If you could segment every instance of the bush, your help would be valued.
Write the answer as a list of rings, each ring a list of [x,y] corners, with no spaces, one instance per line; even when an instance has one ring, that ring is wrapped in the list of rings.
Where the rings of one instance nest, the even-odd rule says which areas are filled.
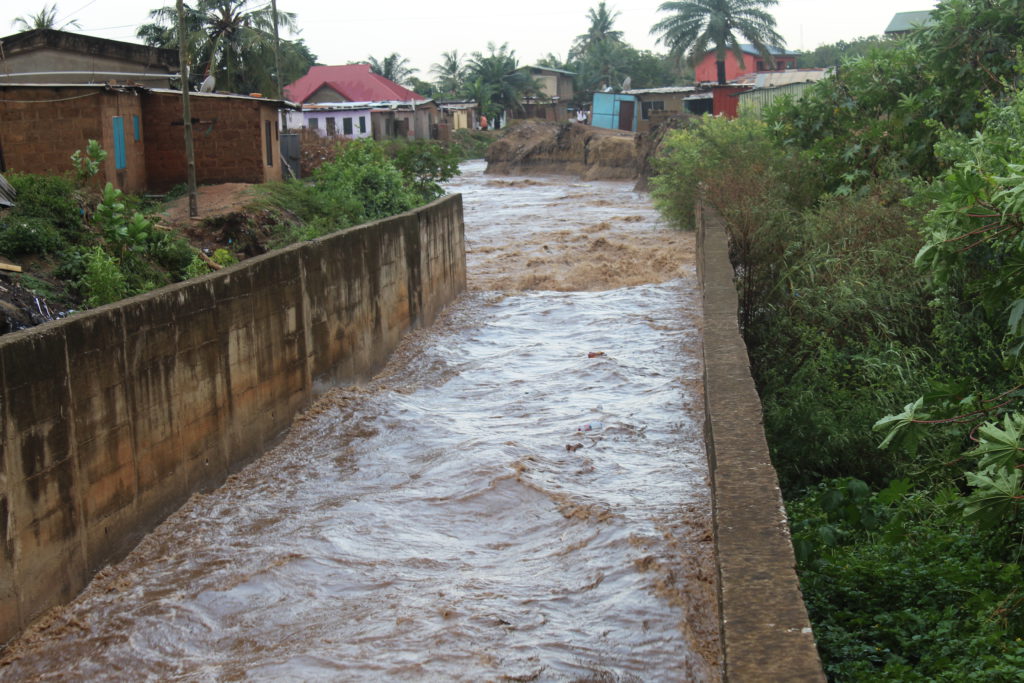
[[[75,241],[82,230],[83,211],[75,194],[74,184],[66,178],[58,176],[13,173],[6,176],[17,192],[16,206],[11,211],[11,216],[30,217],[45,220],[60,230],[68,239]]]
[[[423,140],[410,141],[396,141],[389,144],[388,151],[394,164],[402,174],[406,182],[419,195],[421,202],[429,202],[443,195],[444,191],[440,184],[459,174],[459,155],[455,149],[438,142]]]
[[[191,262],[194,256],[194,250],[186,239],[166,233],[156,233],[149,250],[153,259],[162,267],[179,278],[183,277],[185,270]]]
[[[1021,571],[1017,564],[992,558],[989,538],[963,523],[953,490],[936,495],[908,494],[906,481],[873,494],[862,481],[840,480],[821,484],[787,504],[796,547],[800,549],[801,585],[826,673],[832,681],[1017,681],[1024,664],[1024,646],[1022,642]]]
[[[49,220],[42,218],[13,215],[0,221],[0,253],[10,256],[53,253],[59,250],[63,245],[64,241],[60,233]]]
[[[337,158],[320,166],[313,174],[314,187],[332,204],[347,211],[350,224],[357,224],[398,214],[408,210],[420,203],[415,193],[408,185],[403,175],[387,157],[381,147],[370,140],[355,140],[343,146]]]
[[[80,283],[81,288],[86,298],[86,305],[91,308],[118,301],[128,295],[128,286],[126,277],[119,268],[117,260],[105,252],[101,247],[97,246],[86,252],[85,257],[85,272]]]
[[[905,226],[917,214],[898,204],[886,204],[879,196],[829,198],[772,233],[779,250],[759,266],[763,276],[750,300],[746,337],[754,375],[764,402],[765,428],[782,484],[788,490],[798,489],[823,477],[856,476],[880,484],[892,475],[898,454],[879,454],[872,426],[885,410],[903,405],[907,396],[925,389],[931,376],[931,347],[927,344],[932,318],[926,279],[912,267],[918,240]]]
[[[487,150],[496,137],[495,132],[481,131],[466,128],[453,131],[452,136],[452,145],[461,160],[484,159]]]

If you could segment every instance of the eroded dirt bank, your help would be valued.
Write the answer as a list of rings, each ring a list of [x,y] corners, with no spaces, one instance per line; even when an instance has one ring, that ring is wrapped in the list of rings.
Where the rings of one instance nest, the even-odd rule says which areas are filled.
[[[585,180],[610,179],[628,180],[636,178],[638,167],[633,133],[604,129],[572,122],[558,123],[536,120],[526,120],[512,125],[505,135],[490,145],[486,155],[488,173],[533,175],[556,174],[577,176]]]
[[[699,315],[692,236],[662,226],[647,199],[622,181],[585,183],[559,178],[492,178],[476,163],[452,187],[465,196],[470,289],[436,326],[409,336],[383,372],[366,386],[334,389],[294,425],[284,443],[208,496],[195,496],[120,564],[101,573],[76,603],[54,611],[8,650],[0,665],[2,680],[129,678],[209,680],[653,680],[718,681],[721,669],[707,465],[703,450]]]

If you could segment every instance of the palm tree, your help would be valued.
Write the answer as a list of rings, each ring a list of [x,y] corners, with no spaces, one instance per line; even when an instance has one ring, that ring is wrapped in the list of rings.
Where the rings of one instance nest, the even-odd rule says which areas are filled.
[[[198,0],[191,5],[185,4],[185,21],[190,62],[202,67],[193,70],[193,76],[216,75],[218,89],[237,92],[250,92],[266,73],[273,71],[272,63],[256,56],[273,55],[274,17],[270,6],[261,4],[250,7],[252,0]],[[138,28],[137,36],[149,45],[165,48],[178,47],[177,11],[175,6],[166,6],[151,11],[149,16],[156,21]],[[277,16],[278,25],[292,33],[297,33],[294,13],[278,11]]]
[[[405,85],[409,80],[418,70],[409,66],[409,60],[401,57],[398,53],[393,53],[379,61],[371,56],[367,58],[372,72],[377,74],[400,85]]]
[[[57,29],[57,5],[55,3],[51,5],[45,5],[39,13],[25,17],[17,17],[12,22],[12,26],[24,31],[40,29]],[[71,26],[80,27],[77,20],[71,20],[61,25],[61,29]]]
[[[743,65],[743,53],[736,36],[737,33],[748,41],[769,63],[773,61],[769,47],[783,47],[786,41],[775,31],[775,18],[762,8],[776,5],[779,0],[681,0],[661,3],[659,11],[673,13],[652,27],[651,34],[660,33],[658,42],[666,45],[679,63],[685,53],[691,63],[695,63],[713,46],[716,56],[718,83],[726,83],[725,62],[727,52],[732,51]]]
[[[459,55],[457,49],[441,53],[442,61],[431,66],[431,71],[437,78],[436,84],[440,91],[449,95],[454,95],[462,89],[466,76],[465,58]]]
[[[485,55],[479,52],[474,52],[468,64],[469,78],[474,82],[478,81],[490,89],[489,105],[483,105],[485,110],[489,110],[496,119],[503,110],[519,111],[523,109],[522,99],[539,91],[539,84],[524,70],[520,70],[514,50],[509,50],[506,42],[499,47],[492,42],[487,45],[489,54]]]
[[[574,56],[578,57],[588,52],[595,47],[607,43],[622,43],[623,32],[612,28],[615,20],[621,13],[617,11],[610,11],[603,0],[596,7],[589,10],[587,16],[590,22],[590,26],[587,32],[577,36],[570,51],[570,60]]]

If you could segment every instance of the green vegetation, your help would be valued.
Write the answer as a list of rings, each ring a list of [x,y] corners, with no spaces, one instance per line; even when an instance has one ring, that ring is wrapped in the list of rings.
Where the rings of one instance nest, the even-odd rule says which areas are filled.
[[[1019,680],[1024,674],[1024,578],[1022,572],[1024,481],[1024,160],[1023,18],[1016,0],[943,0],[935,10],[936,24],[844,62],[836,76],[811,88],[800,102],[780,102],[762,121],[707,119],[669,135],[653,186],[659,207],[682,227],[690,227],[697,183],[727,221],[741,299],[741,322],[764,407],[765,428],[787,503],[804,594],[828,676],[836,681]]]
[[[326,160],[312,173],[311,180],[264,184],[262,205],[207,224],[203,244],[219,240],[224,246],[203,254],[182,235],[158,224],[141,198],[126,194],[109,183],[97,190],[92,180],[105,153],[94,141],[71,157],[77,183],[65,177],[11,174],[9,179],[18,192],[17,206],[0,214],[0,254],[27,265],[26,274],[16,276],[24,286],[68,309],[95,307],[236,263],[243,252],[256,253],[413,209],[443,195],[441,184],[457,174],[461,148],[428,141],[378,143],[368,140],[343,142],[325,151]]]
[[[239,93],[277,93],[277,85],[274,49],[274,15],[270,4],[258,4],[249,0],[198,0],[184,5],[185,22],[189,62],[193,64],[191,84],[197,88],[207,74],[215,76],[218,90]],[[150,11],[153,22],[140,27],[136,35],[149,46],[178,49],[177,8],[172,4]],[[280,41],[279,56],[282,83],[287,84],[304,75],[317,60],[301,39]],[[278,10],[277,21],[280,30],[297,34],[296,14]]]
[[[768,62],[772,60],[771,47],[784,47],[785,41],[775,29],[775,18],[764,8],[778,4],[778,0],[681,0],[663,2],[658,10],[669,14],[651,29],[652,33],[660,34],[659,41],[669,47],[671,55],[680,63],[685,56],[693,65],[711,49],[715,51],[718,83],[726,84],[726,55],[731,51],[742,64],[744,60],[738,37],[745,38]]]
[[[407,211],[444,194],[439,184],[458,174],[458,158],[454,150],[438,143],[426,141],[393,142],[385,146],[368,139],[339,142],[334,149],[334,157],[315,168],[310,182],[295,180],[264,185],[265,204],[272,208],[295,216],[298,220],[282,220],[275,228],[271,245],[277,247],[296,241],[311,239],[344,228]]]

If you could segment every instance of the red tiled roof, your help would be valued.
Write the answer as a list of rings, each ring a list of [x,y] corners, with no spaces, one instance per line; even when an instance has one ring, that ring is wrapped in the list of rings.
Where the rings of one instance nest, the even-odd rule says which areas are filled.
[[[291,101],[302,103],[323,86],[331,88],[348,101],[356,102],[425,100],[426,98],[377,74],[372,73],[368,64],[353,64],[340,66],[312,66],[306,75],[285,87],[285,98]]]

